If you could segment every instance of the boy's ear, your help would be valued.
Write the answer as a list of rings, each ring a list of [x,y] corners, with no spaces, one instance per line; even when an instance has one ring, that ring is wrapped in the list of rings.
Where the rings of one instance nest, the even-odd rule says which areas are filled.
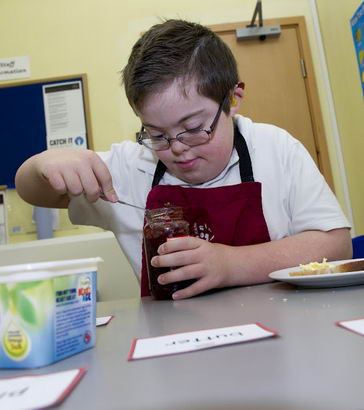
[[[244,95],[244,83],[238,83],[234,88],[232,95],[230,99],[230,114],[231,116],[235,115],[239,111],[240,105],[243,99]]]

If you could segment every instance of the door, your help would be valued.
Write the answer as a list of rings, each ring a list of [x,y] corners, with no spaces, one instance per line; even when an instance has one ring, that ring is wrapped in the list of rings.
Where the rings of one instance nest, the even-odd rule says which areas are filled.
[[[285,129],[304,144],[333,190],[332,175],[320,109],[305,25],[304,17],[292,17],[265,21],[264,25],[281,25],[281,35],[276,38],[269,38],[262,40],[237,41],[235,29],[244,27],[249,23],[233,23],[210,26],[230,47],[237,61],[240,79],[245,82],[245,96],[240,109],[240,113],[256,122],[270,123]]]

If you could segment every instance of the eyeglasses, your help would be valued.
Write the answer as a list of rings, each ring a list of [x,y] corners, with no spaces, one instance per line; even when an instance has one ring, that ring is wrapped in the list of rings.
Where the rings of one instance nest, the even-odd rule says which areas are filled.
[[[161,151],[169,149],[171,144],[171,141],[176,140],[186,145],[191,147],[201,145],[207,143],[211,138],[211,136],[216,126],[222,111],[224,104],[228,97],[227,95],[220,105],[213,121],[211,125],[209,130],[201,129],[198,128],[196,129],[187,130],[177,134],[174,138],[166,138],[163,134],[156,136],[152,136],[145,130],[143,125],[136,138],[137,142],[141,145],[143,145],[148,148],[155,151]]]

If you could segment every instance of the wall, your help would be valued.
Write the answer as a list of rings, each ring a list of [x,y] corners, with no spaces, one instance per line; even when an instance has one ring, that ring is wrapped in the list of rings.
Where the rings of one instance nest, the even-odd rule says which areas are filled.
[[[332,90],[334,98],[335,111],[337,117],[342,149],[348,181],[348,186],[352,204],[353,216],[357,234],[364,234],[364,192],[363,188],[364,172],[363,162],[364,154],[364,98],[360,83],[360,78],[350,24],[350,19],[363,0],[348,0],[342,1],[316,0],[320,24]]]
[[[95,150],[106,150],[112,142],[132,137],[141,125],[128,105],[124,94],[120,86],[120,70],[126,63],[131,47],[141,33],[158,21],[158,17],[184,18],[199,22],[205,25],[250,20],[257,0],[232,0],[227,4],[222,4],[220,0],[187,0],[178,4],[165,0],[141,0],[137,3],[120,0],[63,0],[58,2],[46,0],[0,0],[0,57],[20,56],[25,55],[30,56],[32,79],[87,73],[88,77],[91,115]],[[328,107],[325,98],[324,84],[311,13],[311,0],[264,0],[263,9],[264,18],[285,17],[303,15],[306,19],[326,130],[337,196],[345,209],[342,181],[337,165],[335,145],[331,137],[332,133]],[[34,226],[31,222],[31,207],[19,200],[14,192],[10,192],[8,198],[10,221],[10,232],[20,221],[24,221],[24,231],[11,236],[11,241],[16,242],[34,238]],[[66,214],[63,210],[61,218],[61,229],[56,235],[84,232],[83,228],[71,228]]]

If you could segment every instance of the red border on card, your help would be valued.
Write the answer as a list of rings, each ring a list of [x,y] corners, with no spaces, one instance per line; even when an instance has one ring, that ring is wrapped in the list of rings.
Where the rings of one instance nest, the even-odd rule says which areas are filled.
[[[259,322],[252,322],[254,323],[249,323],[241,325],[223,326],[225,327],[229,327],[244,326],[254,324],[266,331],[272,333],[272,335],[261,338],[261,337],[253,339],[248,340],[244,342],[233,343],[227,343],[223,345],[214,346],[198,349],[194,349],[187,351],[167,354],[165,355],[159,355],[137,358],[133,358],[134,353],[137,341],[143,339],[147,339],[158,338],[162,336],[168,336],[177,335],[185,333],[190,333],[207,330],[221,329],[223,327],[213,328],[201,329],[188,332],[181,332],[163,335],[151,337],[141,338],[133,338],[131,345],[130,350],[127,357],[128,361],[137,360],[174,355],[183,354],[200,350],[205,350],[217,347],[221,347],[226,346],[233,344],[245,343],[253,341],[265,339],[271,337],[277,336],[280,334],[276,331],[274,331],[263,325]]]
[[[132,341],[131,347],[127,357],[128,361],[135,360],[133,357],[134,352],[135,350],[136,344],[139,339],[138,338],[134,338]]]
[[[359,336],[364,336],[364,334],[356,331],[345,326],[344,323],[345,322],[351,322],[355,321],[364,320],[364,318],[359,318],[355,319],[348,319],[335,322],[336,325],[340,327],[344,328],[344,329],[356,334],[361,335]]]
[[[252,324],[255,324],[265,330],[274,334],[274,335],[278,335],[278,332],[276,331],[274,331],[260,323],[261,322],[255,322]]]
[[[49,408],[59,404],[68,396],[78,383],[87,371],[87,369],[85,368],[79,368],[77,373],[72,381],[54,402],[51,403],[45,407],[41,407],[44,408]],[[8,380],[26,377],[35,377],[51,375],[59,373],[63,373],[68,371],[77,370],[75,369],[69,369],[67,370],[59,371],[59,372],[40,374],[24,374],[12,377],[2,378],[0,378],[0,382],[2,380]]]
[[[87,370],[86,368],[80,368],[78,372],[73,380],[69,385],[53,403],[49,406],[47,407],[51,407],[60,404],[71,392],[83,377]],[[62,372],[57,372],[60,373]]]

